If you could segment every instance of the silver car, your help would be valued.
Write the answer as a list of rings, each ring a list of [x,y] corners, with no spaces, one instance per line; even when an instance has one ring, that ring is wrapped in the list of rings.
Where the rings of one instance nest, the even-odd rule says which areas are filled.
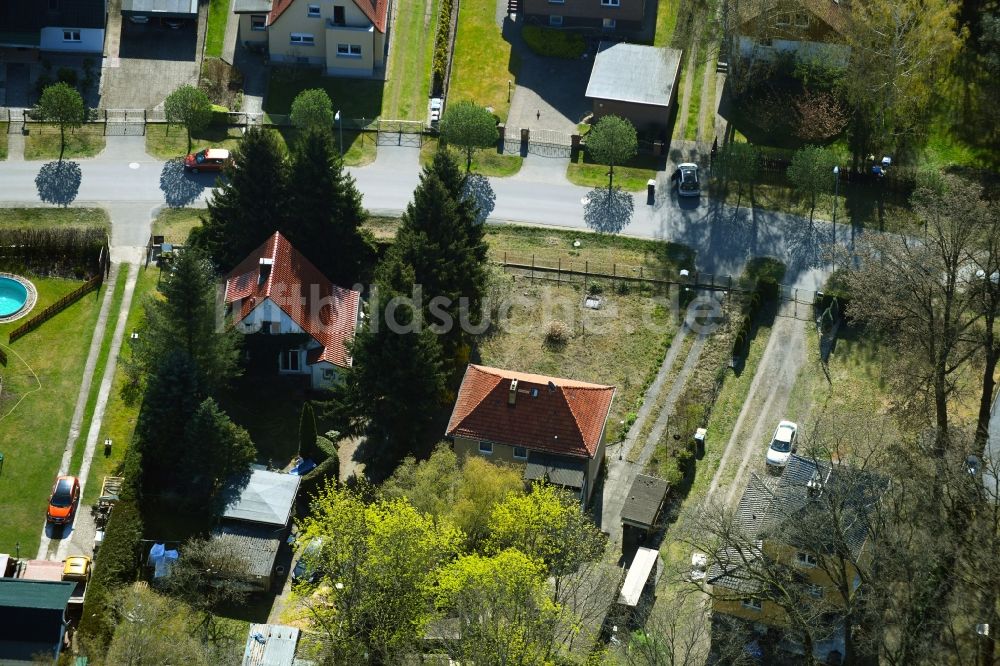
[[[691,163],[681,163],[673,176],[677,188],[678,196],[693,197],[700,197],[700,191],[699,169],[697,164]]]

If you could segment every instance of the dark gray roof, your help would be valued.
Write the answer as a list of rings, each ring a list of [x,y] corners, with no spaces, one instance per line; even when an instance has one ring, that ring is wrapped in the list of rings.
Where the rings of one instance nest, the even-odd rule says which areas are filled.
[[[222,518],[276,526],[285,526],[289,521],[300,481],[300,476],[253,469],[245,486],[235,485],[229,487],[222,495],[226,506]]]
[[[251,624],[249,631],[242,663],[242,666],[293,666],[299,637],[299,629],[290,626],[271,624]]]
[[[0,32],[38,32],[41,28],[50,26],[72,28],[103,28],[105,24],[105,0],[59,0],[54,11],[49,11],[47,2],[44,6],[40,0],[4,0],[0,5]]]
[[[235,523],[224,523],[213,531],[213,539],[224,543],[231,548],[231,554],[242,562],[245,570],[232,573],[245,573],[255,577],[270,577],[281,541],[284,530],[254,525]]]
[[[665,48],[623,43],[602,43],[595,58],[586,93],[587,98],[605,99],[657,106],[668,107],[672,98],[673,89],[677,82],[682,52],[676,49]]]
[[[271,0],[234,0],[233,11],[238,14],[247,13],[270,13],[272,6]]]
[[[584,480],[584,461],[548,454],[530,451],[523,478],[528,481],[541,480],[547,479],[549,483],[570,488],[582,489]]]
[[[30,660],[34,652],[54,650],[61,640],[66,607],[76,585],[71,582],[0,578],[0,663],[7,659],[21,659]]]
[[[650,528],[655,522],[662,506],[669,488],[665,480],[650,476],[639,474],[635,478],[626,498],[621,515],[622,521]]]
[[[198,0],[122,0],[121,9],[123,15],[137,14],[142,15],[153,15],[165,18],[196,18],[198,13]]]

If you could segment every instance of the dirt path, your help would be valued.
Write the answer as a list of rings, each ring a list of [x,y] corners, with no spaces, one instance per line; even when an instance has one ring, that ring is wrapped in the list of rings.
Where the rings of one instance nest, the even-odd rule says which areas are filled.
[[[696,61],[698,50],[698,38],[696,37],[691,40],[690,54],[689,52],[685,66],[684,81],[677,113],[673,136],[676,139],[684,139],[685,135],[688,113],[688,109],[693,88],[694,77],[696,70]]]
[[[805,329],[809,322],[795,318],[794,303],[781,306],[748,393],[705,498],[709,502],[716,498],[716,493],[725,492],[724,503],[729,504],[737,498],[754,461],[762,465],[767,436],[783,415],[799,370],[806,361]]]

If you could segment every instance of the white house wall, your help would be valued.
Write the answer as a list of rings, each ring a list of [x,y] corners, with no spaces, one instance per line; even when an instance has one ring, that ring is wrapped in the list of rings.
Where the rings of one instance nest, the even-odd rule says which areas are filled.
[[[291,334],[304,333],[303,329],[270,299],[264,299],[239,323],[238,328],[241,332],[246,334],[258,332],[262,322],[279,322],[279,330],[272,329],[266,332],[276,334]]]
[[[382,63],[384,46],[382,35],[376,31],[367,16],[350,0],[295,0],[267,30],[269,57],[274,62],[304,63],[323,66],[326,72],[359,76],[371,76],[373,64],[377,66]],[[363,47],[360,57],[337,58],[337,42],[346,37],[352,38],[347,43],[359,44]],[[291,44],[292,34],[313,35],[313,45]],[[335,7],[344,7],[344,26],[333,24]],[[308,16],[308,5],[320,5],[320,17]]]
[[[780,53],[793,53],[798,60],[819,61],[835,66],[843,67],[847,64],[851,48],[845,45],[814,42],[773,39],[770,46],[760,44],[748,36],[740,36],[739,41],[740,55],[745,59],[770,60]]]
[[[40,51],[82,53],[103,53],[105,32],[104,28],[75,28],[69,26],[65,27],[45,27],[40,30]],[[80,41],[64,41],[64,33],[67,29],[80,33]]]

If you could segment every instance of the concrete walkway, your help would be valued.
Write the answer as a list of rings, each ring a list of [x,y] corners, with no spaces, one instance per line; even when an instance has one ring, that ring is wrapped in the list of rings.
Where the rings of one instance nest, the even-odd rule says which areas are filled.
[[[24,161],[25,137],[21,132],[8,134],[7,157],[7,162]]]
[[[70,429],[58,470],[57,475],[68,474],[75,446],[80,434],[85,409],[103,341],[119,267],[113,263],[110,275],[103,285],[104,295],[93,334],[73,415],[71,419]],[[46,559],[54,532],[51,526],[45,524],[42,534],[37,559]],[[65,538],[69,535],[64,533],[61,537]],[[66,530],[72,529],[67,526]]]
[[[117,363],[125,333],[126,325],[138,276],[139,264],[127,264],[128,275],[121,306],[111,343],[86,441],[83,458],[77,475],[80,480],[82,497],[88,478],[117,367]],[[60,541],[55,560],[62,560],[71,554],[92,554],[94,534],[93,522],[89,512],[78,510],[78,514],[71,534]]]

